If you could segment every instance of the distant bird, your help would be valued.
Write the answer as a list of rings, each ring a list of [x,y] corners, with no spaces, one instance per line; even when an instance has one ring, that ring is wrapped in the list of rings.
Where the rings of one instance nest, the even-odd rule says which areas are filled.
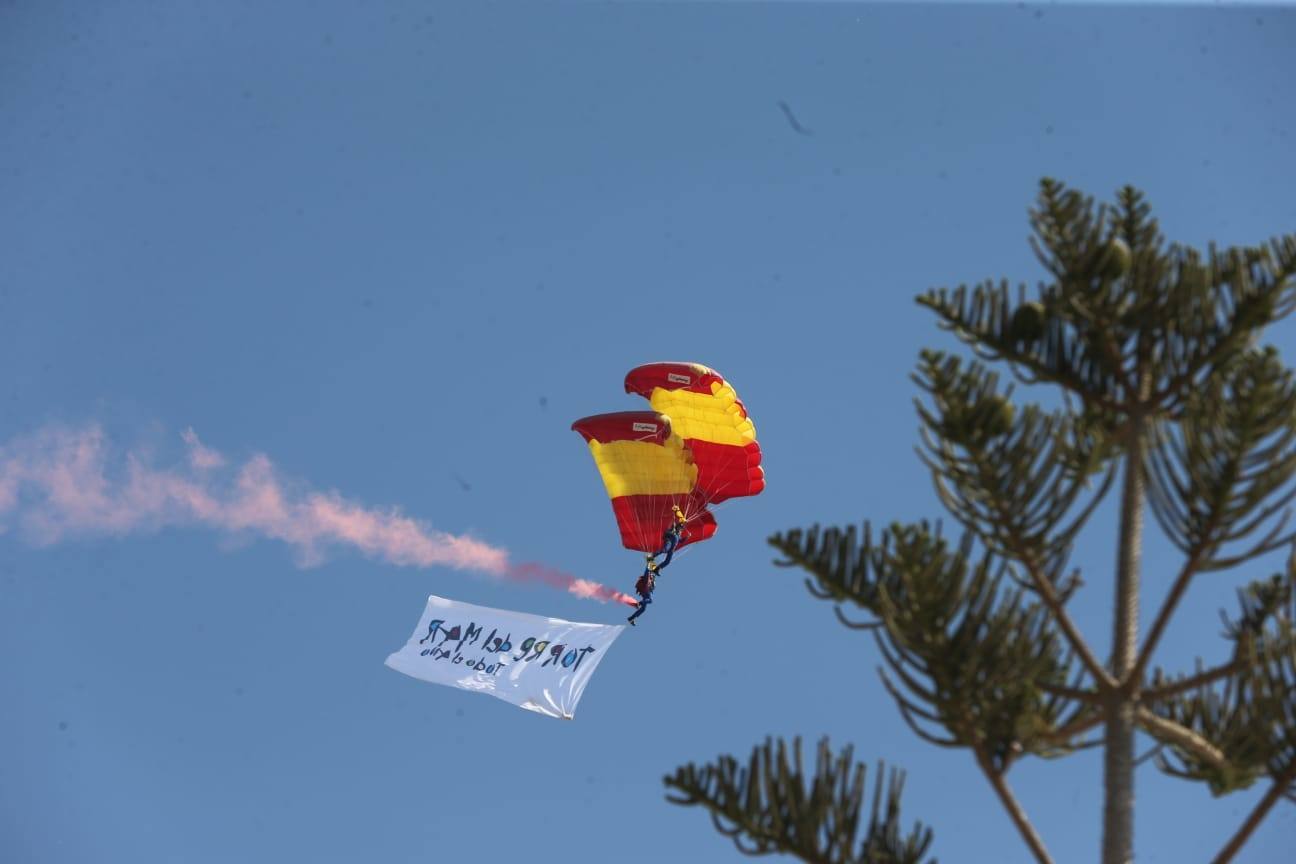
[[[453,476],[460,486],[463,491],[467,492],[471,491],[471,485],[456,473]]]
[[[794,131],[805,136],[812,136],[813,132],[800,124],[787,103],[781,100],[777,103]]]

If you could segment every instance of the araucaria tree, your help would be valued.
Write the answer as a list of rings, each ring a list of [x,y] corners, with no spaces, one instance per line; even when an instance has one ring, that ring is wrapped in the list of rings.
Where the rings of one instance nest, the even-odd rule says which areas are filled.
[[[1038,861],[1052,860],[1006,780],[1013,763],[1030,755],[1056,759],[1091,745],[1104,749],[1102,859],[1107,864],[1132,861],[1136,732],[1150,736],[1159,769],[1225,794],[1262,782],[1268,789],[1214,860],[1229,861],[1280,797],[1296,801],[1296,633],[1292,627],[1296,553],[1283,572],[1241,587],[1239,611],[1225,618],[1232,659],[1216,668],[1167,672],[1153,665],[1160,639],[1192,583],[1293,545],[1288,506],[1296,494],[1296,381],[1273,347],[1261,343],[1263,328],[1296,309],[1296,235],[1260,247],[1199,251],[1165,243],[1139,191],[1126,186],[1111,209],[1046,178],[1032,214],[1034,250],[1050,277],[1031,297],[1002,283],[929,291],[917,300],[972,350],[976,360],[923,350],[914,378],[927,397],[919,402],[923,455],[943,504],[963,531],[956,541],[931,524],[795,529],[769,538],[788,565],[806,570],[811,593],[831,602],[844,625],[871,630],[884,661],[883,682],[914,732],[937,745],[968,749]],[[899,826],[900,775],[893,772],[884,808],[879,771],[869,823],[860,837],[864,769],[821,743],[817,765],[807,777],[796,744],[766,741],[744,766],[731,757],[681,768],[665,779],[671,800],[708,808],[717,826],[746,852],[785,852],[812,862],[919,862],[932,837],[920,824],[903,836]],[[1112,641],[1105,662],[1068,613],[1068,603],[1084,583],[1106,578],[1106,570],[1081,574],[1070,559],[1086,520],[1110,492],[1118,497]],[[1142,572],[1145,511],[1182,555],[1175,572]],[[1060,390],[1059,409],[1013,403],[1013,380]],[[1143,588],[1160,602],[1146,634],[1137,632]]]

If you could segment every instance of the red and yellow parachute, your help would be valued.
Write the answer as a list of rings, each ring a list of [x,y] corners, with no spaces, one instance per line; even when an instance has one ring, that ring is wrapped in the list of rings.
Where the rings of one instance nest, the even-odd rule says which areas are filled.
[[[652,363],[632,369],[625,378],[625,391],[645,396],[653,410],[601,414],[577,420],[571,427],[585,438],[610,497],[624,547],[645,552],[658,550],[665,530],[673,522],[673,507],[678,506],[688,521],[688,534],[680,546],[714,536],[717,524],[708,506],[735,497],[757,495],[764,489],[765,481],[755,427],[732,386],[716,371],[695,363]]]

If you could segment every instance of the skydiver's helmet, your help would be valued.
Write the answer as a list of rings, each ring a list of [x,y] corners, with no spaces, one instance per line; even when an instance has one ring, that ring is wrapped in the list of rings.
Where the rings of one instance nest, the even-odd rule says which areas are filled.
[[[658,565],[653,554],[646,554],[646,566],[648,570],[655,572],[658,570]]]

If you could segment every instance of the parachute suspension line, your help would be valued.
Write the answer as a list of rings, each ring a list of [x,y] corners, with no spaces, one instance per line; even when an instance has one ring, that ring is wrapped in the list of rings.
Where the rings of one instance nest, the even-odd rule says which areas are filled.
[[[680,496],[676,504],[681,510],[685,518],[685,531],[689,531],[689,526],[697,515],[706,510],[706,505],[703,501],[702,510],[697,512],[690,512],[692,500],[692,495]],[[674,552],[672,561],[687,553],[691,552],[692,543],[685,545],[682,535],[679,544]],[[698,523],[693,530],[700,530],[700,523]]]
[[[643,544],[652,546],[642,554],[646,556],[658,550],[661,539],[661,531],[656,527],[660,521],[660,514],[655,512],[660,506],[660,497],[648,497],[647,499],[636,503],[629,508],[633,521],[633,533]],[[646,434],[640,436],[637,440],[647,443],[654,441],[653,435]],[[680,493],[668,493],[670,500],[677,501]]]
[[[705,513],[710,512],[714,516],[725,502],[724,501],[717,503],[713,501],[714,496],[705,490],[698,489],[693,493],[692,500],[701,502],[699,508],[694,512],[689,512],[685,508],[686,526],[687,531],[690,524],[696,525],[693,530],[700,531],[702,526],[702,522],[694,520]],[[682,548],[677,549],[674,557],[678,558],[681,554],[692,553],[692,542]]]

